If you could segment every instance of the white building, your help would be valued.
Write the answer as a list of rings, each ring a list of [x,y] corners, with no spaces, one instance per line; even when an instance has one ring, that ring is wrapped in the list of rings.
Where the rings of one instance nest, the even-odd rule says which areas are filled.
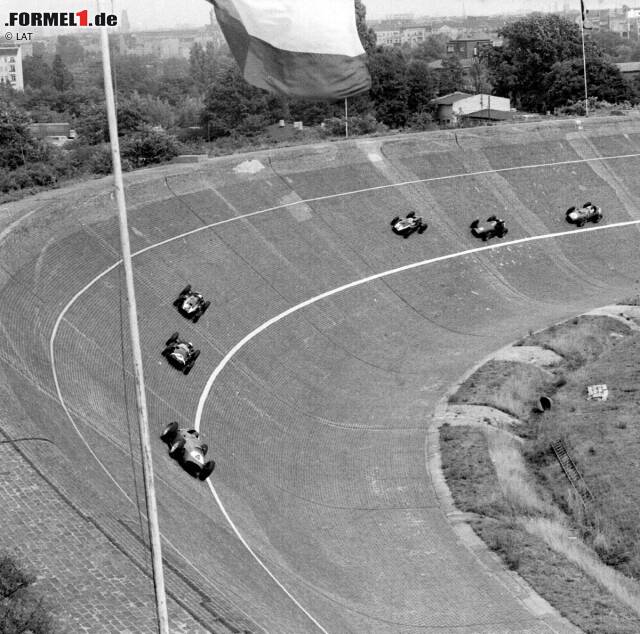
[[[440,124],[455,125],[462,117],[476,115],[480,118],[488,120],[502,120],[511,115],[510,99],[486,94],[471,94],[460,92],[455,92],[432,100],[431,103],[437,106],[436,118]]]
[[[0,47],[0,83],[9,84],[16,90],[20,91],[24,91],[24,85],[22,67],[22,52],[19,46],[11,47]]]

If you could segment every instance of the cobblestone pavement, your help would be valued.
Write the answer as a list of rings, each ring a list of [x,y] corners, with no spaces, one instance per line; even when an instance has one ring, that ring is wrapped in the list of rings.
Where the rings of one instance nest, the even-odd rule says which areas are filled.
[[[33,586],[47,602],[61,632],[72,634],[83,632],[92,633],[146,634],[157,631],[154,590],[151,576],[132,561],[92,522],[76,510],[62,494],[36,470],[17,445],[25,442],[36,443],[47,442],[42,440],[30,440],[13,443],[0,432],[0,503],[2,510],[0,517],[0,549],[14,555],[22,567],[36,575],[37,579]],[[171,633],[240,632],[220,624],[213,627],[206,626],[169,596],[168,607]]]

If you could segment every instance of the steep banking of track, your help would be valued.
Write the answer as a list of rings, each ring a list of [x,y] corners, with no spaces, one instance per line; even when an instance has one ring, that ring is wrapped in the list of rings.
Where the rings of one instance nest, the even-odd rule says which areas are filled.
[[[443,390],[483,355],[523,333],[636,289],[640,273],[637,229],[629,226],[533,241],[468,254],[381,277],[302,307],[250,339],[224,367],[203,404],[202,430],[219,465],[212,480],[225,510],[216,507],[208,489],[179,471],[158,440],[153,449],[168,562],[248,629],[287,632],[541,631],[541,621],[521,603],[522,592],[503,585],[460,544],[438,506],[425,464],[425,438],[429,418]],[[566,231],[564,209],[588,199],[603,205],[607,223],[639,219],[640,123],[596,120],[359,141],[222,159],[196,168],[176,168],[132,176],[127,188],[151,423],[156,434],[171,419],[191,424],[206,381],[237,342],[283,311],[355,280],[480,246],[468,234],[470,220],[496,213],[508,219],[509,239]],[[44,455],[37,455],[88,512],[109,526],[114,539],[122,539],[121,526],[135,526],[140,479],[130,421],[133,392],[127,371],[128,345],[121,343],[121,284],[113,203],[107,187],[93,184],[90,191],[61,192],[4,237],[0,312],[3,368],[25,420],[53,440],[71,465],[59,466]],[[165,338],[176,329],[204,351],[188,378],[168,368],[159,353]],[[181,319],[171,306],[174,293],[188,281],[213,299],[210,310],[196,326]],[[403,240],[389,232],[388,219],[412,210],[427,217],[429,232]],[[231,530],[224,511],[252,549],[251,554]],[[272,575],[256,564],[255,553]]]

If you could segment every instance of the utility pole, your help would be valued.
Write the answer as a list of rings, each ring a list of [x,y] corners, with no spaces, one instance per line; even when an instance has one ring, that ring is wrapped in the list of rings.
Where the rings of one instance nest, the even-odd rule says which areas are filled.
[[[169,634],[167,609],[162,562],[161,545],[156,503],[145,391],[135,295],[126,207],[120,157],[115,101],[111,75],[111,67],[107,27],[101,27],[101,39],[104,82],[116,195],[119,218],[121,252],[126,284],[129,314],[129,323],[134,371],[134,376],[144,478],[146,506],[150,540],[158,626],[159,634]]]

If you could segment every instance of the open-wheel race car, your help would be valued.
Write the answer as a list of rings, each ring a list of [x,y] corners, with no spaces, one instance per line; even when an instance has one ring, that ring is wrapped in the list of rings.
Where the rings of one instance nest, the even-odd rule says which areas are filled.
[[[162,354],[172,366],[181,371],[186,375],[190,372],[197,359],[200,354],[200,350],[195,349],[191,342],[179,339],[179,333],[175,332],[167,341],[163,350]]]
[[[409,212],[404,219],[397,216],[396,215],[390,223],[393,232],[406,238],[408,238],[412,233],[417,232],[420,234],[424,232],[428,227],[427,223],[420,217],[416,217],[414,212]]]
[[[211,301],[206,301],[201,293],[193,291],[191,285],[187,285],[181,292],[173,304],[178,310],[182,316],[196,323],[210,305]]]
[[[579,227],[581,227],[587,222],[598,223],[604,217],[600,208],[590,202],[586,202],[581,209],[573,206],[568,209],[565,214],[566,221]]]
[[[214,460],[204,461],[208,450],[207,444],[202,442],[198,432],[193,429],[180,428],[177,422],[171,422],[164,430],[160,436],[161,440],[169,446],[169,455],[180,463],[181,465],[189,474],[202,480],[206,480],[211,474],[216,466]]]
[[[473,221],[470,226],[471,232],[474,237],[479,238],[486,241],[494,237],[502,238],[509,232],[505,225],[505,221],[492,214],[481,226],[479,219]]]

